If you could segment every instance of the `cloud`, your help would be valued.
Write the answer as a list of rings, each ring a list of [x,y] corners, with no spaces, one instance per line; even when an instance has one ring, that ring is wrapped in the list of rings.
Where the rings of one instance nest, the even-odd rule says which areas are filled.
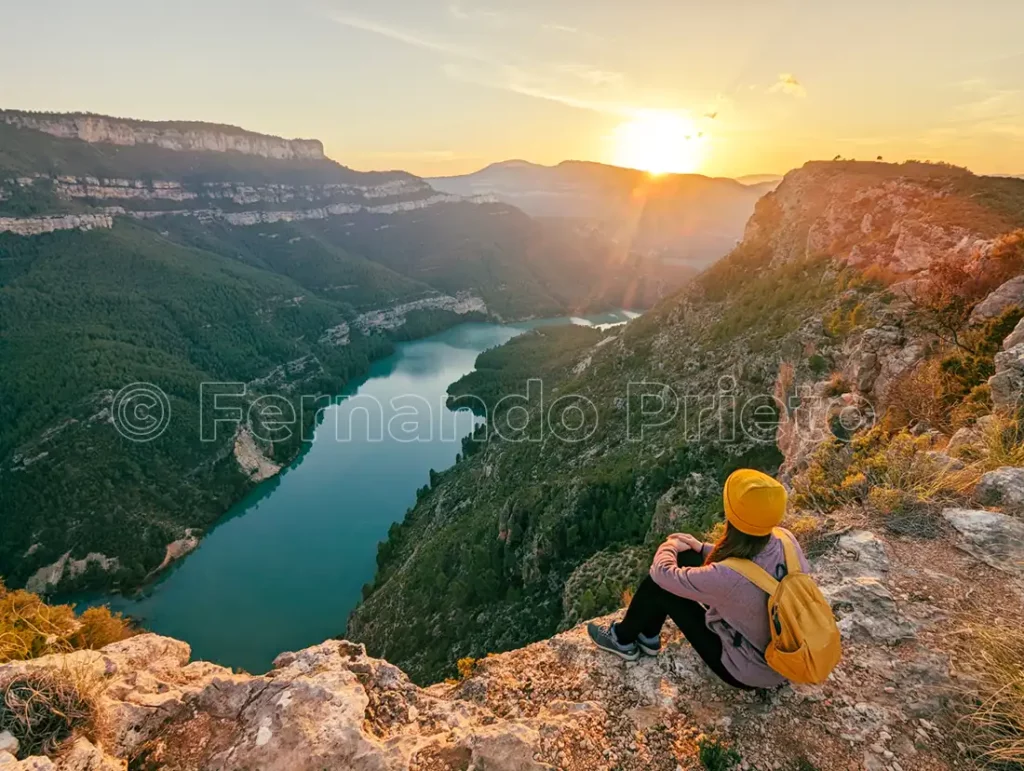
[[[955,105],[950,118],[944,122],[944,126],[931,132],[940,135],[952,135],[968,131],[974,134],[990,134],[1024,138],[1024,89],[1002,87],[982,78],[972,78],[953,85],[967,94],[967,100]]]
[[[534,72],[515,65],[503,64],[489,68],[476,66],[469,67],[453,62],[444,64],[443,70],[450,78],[475,85],[509,91],[514,93],[579,109],[626,117],[636,112],[636,108],[628,103],[606,98],[595,98],[575,93],[560,86],[556,78],[541,72]]]
[[[492,59],[484,54],[471,49],[426,37],[417,32],[406,30],[361,17],[338,13],[332,13],[330,17],[337,24],[351,28],[372,33],[414,47],[464,59],[486,63],[492,63]]]
[[[556,23],[544,23],[540,26],[543,31],[578,37],[593,42],[604,41],[603,37],[595,33],[574,26]]]
[[[608,98],[607,92],[625,87],[625,77],[622,73],[609,71],[581,63],[565,63],[526,67],[511,63],[478,50],[436,39],[418,32],[389,25],[371,19],[335,12],[330,18],[339,25],[375,34],[406,45],[440,54],[450,59],[474,63],[473,67],[462,66],[455,60],[444,64],[443,71],[453,79],[555,102],[571,107],[609,114],[628,115],[635,112],[635,108],[623,102]],[[582,83],[586,88],[603,92],[598,98],[575,93]],[[566,79],[573,82],[567,86]]]
[[[781,93],[800,98],[806,97],[806,89],[792,73],[782,73],[778,76],[778,80],[769,88],[769,93]]]
[[[506,15],[502,12],[497,10],[486,8],[467,8],[457,3],[453,3],[448,6],[448,11],[452,17],[461,21],[483,21],[491,23],[503,23],[506,19]]]
[[[567,63],[558,66],[558,71],[580,79],[594,86],[621,86],[625,84],[625,75],[620,72],[609,71],[577,63]]]

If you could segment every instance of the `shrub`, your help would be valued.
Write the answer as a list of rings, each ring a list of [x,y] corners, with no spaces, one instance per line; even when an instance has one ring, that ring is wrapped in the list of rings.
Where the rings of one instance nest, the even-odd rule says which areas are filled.
[[[975,655],[980,666],[980,675],[977,682],[978,689],[965,724],[968,747],[986,764],[999,768],[1024,768],[1024,633],[1019,629],[982,629],[973,630]]]
[[[701,737],[698,741],[699,759],[703,767],[709,771],[728,771],[741,763],[742,759],[739,753],[734,749],[713,738]]]
[[[995,372],[994,357],[1001,349],[1002,342],[1013,330],[1024,314],[1021,308],[1009,308],[998,317],[990,320],[980,327],[962,334],[962,343],[959,350],[943,359],[941,363],[942,370],[946,374],[944,399],[951,406],[967,397],[973,389],[985,383]]]
[[[826,395],[830,397],[837,397],[852,392],[853,388],[841,372],[833,372],[826,388]]]
[[[7,591],[0,581],[0,663],[12,660],[25,660],[56,653],[64,653],[80,649],[96,649],[131,636],[135,631],[120,614],[113,614],[105,607],[88,609],[76,619],[72,605],[48,605],[39,596],[23,590]]]
[[[468,657],[457,660],[458,680],[466,680],[474,674],[477,664],[477,659],[471,657]]]
[[[914,424],[922,424],[948,433],[951,427],[951,412],[947,397],[949,390],[948,377],[937,359],[932,358],[921,362],[900,377],[891,389],[889,417],[896,426],[906,426]]]
[[[801,515],[789,515],[783,522],[783,526],[791,532],[796,537],[805,553],[810,559],[823,554],[831,546],[836,537],[827,532],[823,518],[817,516]]]
[[[794,480],[794,504],[800,508],[827,511],[851,504],[866,505],[881,513],[901,513],[926,505],[950,502],[964,496],[977,480],[979,473],[975,467],[958,469],[927,452],[933,447],[929,436],[914,436],[905,430],[892,433],[880,425],[855,436],[848,444],[833,440],[822,445],[814,455],[806,471]]]
[[[918,311],[916,317],[921,326],[946,341],[967,352],[973,352],[970,342],[963,340],[964,329],[975,305],[1000,285],[1024,269],[1024,231],[1017,231],[1003,237],[986,256],[970,258],[955,257],[934,261],[929,269],[927,281],[912,300]]]
[[[807,361],[808,366],[814,376],[819,377],[827,371],[828,367],[828,360],[820,354],[811,354]]]
[[[60,670],[37,669],[13,675],[0,682],[0,732],[8,731],[19,741],[19,754],[23,757],[40,754],[51,755],[76,732],[96,733],[95,683],[89,676],[68,669]]]

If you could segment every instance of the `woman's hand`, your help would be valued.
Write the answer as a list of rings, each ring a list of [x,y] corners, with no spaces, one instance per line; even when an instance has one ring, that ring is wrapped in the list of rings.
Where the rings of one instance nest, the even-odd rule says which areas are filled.
[[[692,535],[684,533],[674,533],[667,538],[666,542],[671,544],[678,551],[690,551],[701,552],[704,544]]]

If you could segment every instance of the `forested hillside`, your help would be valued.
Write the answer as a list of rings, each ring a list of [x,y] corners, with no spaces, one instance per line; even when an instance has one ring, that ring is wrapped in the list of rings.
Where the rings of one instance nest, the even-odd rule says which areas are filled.
[[[451,388],[452,395],[478,394],[488,408],[506,394],[527,394],[526,379],[542,377],[544,401],[529,401],[530,427],[516,435],[499,409],[453,469],[440,475],[379,550],[377,576],[350,620],[348,634],[426,682],[447,675],[458,659],[516,647],[622,605],[622,595],[645,570],[662,535],[679,529],[705,534],[720,520],[721,481],[732,468],[749,465],[799,481],[793,525],[817,501],[814,480],[824,477],[858,501],[856,484],[886,488],[869,503],[893,527],[924,504],[915,497],[935,482],[894,474],[880,481],[875,454],[906,429],[929,434],[928,449],[941,448],[950,434],[975,422],[1010,397],[1016,370],[998,374],[996,354],[1024,308],[1019,284],[1002,290],[1003,303],[972,317],[981,300],[1024,269],[1019,228],[1024,227],[1024,182],[982,177],[943,164],[813,163],[789,174],[777,190],[760,201],[741,245],[684,289],[626,327],[567,351],[548,332],[525,337],[480,357],[480,370]],[[827,459],[807,470],[817,448],[863,436],[872,442],[847,483]],[[551,430],[562,414],[588,417],[577,433]],[[830,506],[818,506],[813,527],[825,531]],[[986,381],[995,374],[1002,387],[990,389]]]
[[[221,427],[214,442],[200,437],[200,383],[214,381],[245,383],[244,408],[266,394],[299,406],[301,398],[334,395],[398,340],[412,339],[469,319],[517,319],[651,304],[689,273],[639,256],[595,234],[533,220],[511,206],[446,196],[405,172],[361,173],[324,158],[317,142],[281,139],[211,124],[161,123],[0,111],[0,452],[0,572],[12,587],[28,583],[36,590],[136,585],[204,532],[242,493],[296,457],[303,427],[297,415],[289,435]],[[168,415],[168,428],[154,440],[136,443],[114,429],[131,405],[115,401],[123,386],[150,382],[167,394],[167,403],[147,406]]]

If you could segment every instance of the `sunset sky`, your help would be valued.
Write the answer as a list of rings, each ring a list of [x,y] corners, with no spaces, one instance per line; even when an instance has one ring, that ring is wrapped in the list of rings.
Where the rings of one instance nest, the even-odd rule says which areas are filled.
[[[1024,2],[1020,0],[862,0],[858,3],[823,0],[630,0],[490,0],[178,0],[167,2],[128,0],[7,0],[0,32],[0,107],[38,110],[80,110],[150,119],[192,119],[228,123],[283,136],[320,138],[332,158],[359,169],[402,168],[424,176],[463,173],[509,157],[551,164],[568,158],[640,164],[676,152],[678,169],[723,176],[783,172],[809,159],[835,157],[945,160],[984,173],[1024,173]]]

